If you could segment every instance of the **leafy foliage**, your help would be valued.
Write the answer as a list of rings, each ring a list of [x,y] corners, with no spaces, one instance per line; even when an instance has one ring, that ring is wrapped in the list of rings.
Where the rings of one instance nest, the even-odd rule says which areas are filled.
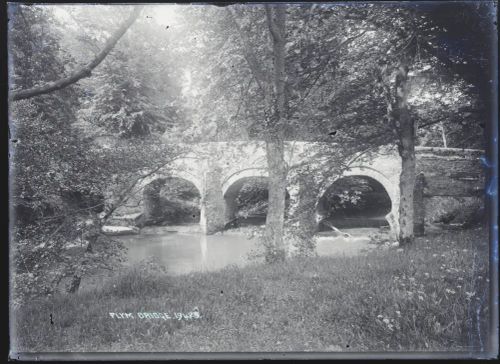
[[[79,88],[69,87],[55,93],[13,103],[10,111],[11,127],[12,179],[11,202],[14,214],[14,228],[11,232],[11,238],[15,243],[15,280],[18,294],[52,293],[59,281],[65,276],[73,274],[78,265],[74,258],[68,258],[67,245],[76,239],[77,235],[86,234],[86,229],[79,230],[74,227],[83,218],[88,218],[103,210],[102,189],[103,165],[96,163],[100,158],[90,139],[81,136],[73,125],[76,119],[75,111],[79,106]],[[44,76],[46,81],[58,78],[64,71],[64,64],[71,59],[59,46],[60,35],[50,26],[55,20],[45,8],[16,6],[10,31],[11,41],[12,66],[11,73],[13,86],[24,88],[36,85]],[[97,261],[93,260],[89,267],[96,268],[114,247],[111,243]],[[51,65],[47,71],[46,65]]]
[[[319,204],[327,211],[322,212],[325,217],[334,216],[341,214],[358,216],[361,215],[366,217],[374,213],[384,215],[390,211],[391,205],[391,201],[384,188],[374,181],[366,178],[354,177],[344,177],[334,183],[327,190],[320,200]]]
[[[236,203],[237,203],[240,215],[243,216],[266,215],[267,211],[268,198],[267,181],[266,179],[261,179],[257,180],[250,180],[245,182],[240,189],[236,198]]]

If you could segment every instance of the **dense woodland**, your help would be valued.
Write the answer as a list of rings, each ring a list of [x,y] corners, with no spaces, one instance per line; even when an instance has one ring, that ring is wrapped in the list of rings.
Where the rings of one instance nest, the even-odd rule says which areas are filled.
[[[346,159],[359,152],[370,153],[383,145],[395,145],[402,159],[400,245],[411,245],[413,238],[413,188],[415,180],[415,146],[428,146],[484,149],[492,105],[492,83],[493,2],[466,2],[450,4],[410,3],[386,4],[315,4],[240,6],[176,6],[167,18],[153,6],[9,5],[9,48],[11,207],[12,216],[11,237],[16,292],[22,297],[51,294],[63,278],[74,277],[69,291],[77,291],[80,278],[96,269],[111,269],[120,262],[123,250],[119,243],[99,232],[112,212],[125,202],[136,183],[184,153],[188,143],[219,141],[264,140],[269,170],[267,221],[263,242],[268,247],[267,262],[284,260],[286,180],[290,170],[283,158],[285,140],[327,141],[343,146],[339,152],[324,151],[325,161],[338,166],[340,174]],[[296,167],[295,175],[305,180],[320,172],[304,164]],[[68,254],[67,244],[83,244],[87,248],[79,255]],[[305,222],[299,236],[306,241],[311,234]],[[311,211],[306,198],[301,210],[305,220]],[[110,148],[105,140],[114,140]]]

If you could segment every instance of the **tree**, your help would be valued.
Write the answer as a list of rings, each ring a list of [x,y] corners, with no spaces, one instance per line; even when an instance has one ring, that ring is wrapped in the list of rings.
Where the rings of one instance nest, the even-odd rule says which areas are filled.
[[[295,7],[230,7],[223,11],[219,9],[204,9],[204,15],[220,21],[207,23],[200,14],[186,12],[192,34],[187,41],[196,40],[193,49],[201,48],[199,56],[192,57],[191,81],[194,87],[202,90],[195,102],[203,117],[194,123],[202,130],[211,125],[210,130],[201,134],[202,140],[217,140],[252,139],[265,140],[271,182],[270,193],[266,238],[271,256],[283,256],[283,235],[285,187],[290,170],[300,171],[300,166],[287,166],[284,162],[283,152],[285,140],[333,141],[329,133],[352,121],[353,112],[360,109],[357,99],[367,98],[366,86],[372,81],[365,71],[369,62],[362,52],[374,54],[369,47],[375,40],[364,46],[366,29],[352,21],[345,21],[345,15],[350,9],[302,5]],[[356,140],[357,134],[338,133],[334,139],[344,146],[341,150],[326,147],[317,160],[323,161],[307,171],[321,175],[328,171],[323,166],[337,162],[339,172],[348,166],[341,161],[358,152],[360,143]],[[366,121],[365,115],[376,116],[372,109],[356,115],[355,121]],[[305,207],[314,210],[314,201],[301,205],[301,211]],[[360,63],[359,72],[349,72]]]
[[[269,260],[282,259],[284,255],[283,233],[284,229],[285,189],[291,166],[287,166],[284,160],[284,141],[296,138],[303,139],[309,135],[321,140],[321,134],[310,132],[329,116],[321,110],[323,118],[315,124],[306,112],[302,112],[305,100],[310,94],[316,95],[317,99],[310,97],[310,102],[317,102],[303,109],[317,111],[316,105],[324,103],[324,96],[334,73],[325,72],[325,67],[332,66],[335,55],[342,54],[347,46],[361,36],[363,32],[356,32],[357,28],[352,29],[354,35],[340,41],[337,37],[331,37],[328,32],[334,28],[336,17],[341,15],[309,7],[312,13],[304,13],[302,8],[276,6],[250,9],[236,7],[227,9],[228,24],[219,31],[227,38],[222,44],[237,55],[225,63],[225,70],[215,87],[221,88],[221,83],[235,84],[235,80],[242,80],[236,84],[242,86],[239,92],[227,93],[226,105],[236,105],[235,116],[228,118],[249,133],[244,138],[265,140],[270,182],[269,212],[267,216],[265,237],[270,255]],[[308,31],[320,24],[321,30],[315,29],[321,36],[321,43],[317,43],[311,38],[310,33],[301,32],[301,26],[307,21],[315,22]],[[236,29],[236,37],[226,34],[228,28]],[[333,45],[331,54],[322,54],[322,50]],[[258,31],[264,26],[268,31],[264,33]],[[303,133],[309,127],[309,133]],[[285,22],[286,17],[291,18]]]
[[[160,135],[162,131],[154,130],[146,137],[137,137],[133,140],[120,138],[117,132],[104,139],[101,132],[91,127],[85,117],[88,103],[97,103],[79,84],[75,83],[61,89],[12,102],[10,108],[12,186],[10,200],[14,218],[11,227],[11,239],[14,252],[14,273],[15,292],[23,298],[41,294],[52,294],[60,283],[68,277],[70,293],[78,290],[82,277],[99,269],[111,269],[120,262],[123,251],[122,244],[101,234],[101,228],[117,208],[126,202],[135,191],[139,182],[167,165],[182,151],[169,145]],[[37,84],[56,79],[65,72],[67,65],[78,63],[68,52],[68,48],[62,46],[69,35],[61,33],[61,26],[49,8],[42,6],[20,6],[10,28],[9,52],[12,56],[11,83],[22,89],[37,89]],[[136,92],[128,102],[137,102],[140,97]],[[109,68],[110,78],[120,70]],[[93,78],[80,81],[92,83]],[[47,69],[47,63],[53,66]]]
[[[395,142],[402,160],[402,167],[400,179],[400,195],[399,224],[400,228],[399,241],[402,246],[412,243],[414,238],[413,227],[413,192],[415,184],[415,150],[417,131],[418,111],[418,103],[412,105],[409,101],[412,85],[410,71],[417,72],[426,66],[433,71],[434,77],[443,75],[443,68],[440,64],[441,60],[434,55],[433,48],[428,46],[433,44],[431,36],[446,31],[430,21],[415,8],[399,8],[395,11],[400,15],[395,17],[379,16],[374,22],[382,31],[394,34],[385,55],[379,58],[379,68],[377,72],[377,80],[386,102],[387,122],[395,133]],[[440,122],[444,134],[444,129],[441,116],[424,122],[427,128]],[[443,105],[442,94],[435,93],[439,95],[438,104]],[[444,73],[445,78],[454,79],[448,74]]]
[[[266,218],[265,243],[271,246],[266,257],[266,261],[284,260],[286,253],[283,240],[284,230],[287,167],[284,158],[284,150],[285,128],[288,122],[286,112],[288,106],[285,93],[286,83],[285,47],[286,39],[286,7],[278,5],[266,5],[265,8],[268,28],[272,38],[273,56],[273,84],[272,107],[266,121],[267,136],[265,140],[269,179],[268,187],[269,197],[268,213]]]
[[[87,124],[96,133],[119,135],[124,138],[128,138],[153,134],[159,135],[167,131],[171,132],[173,127],[180,127],[184,122],[185,118],[181,111],[183,108],[181,96],[181,74],[178,70],[175,54],[170,48],[173,37],[169,36],[170,32],[166,32],[163,26],[149,19],[155,9],[147,9],[142,12],[142,16],[135,22],[133,31],[126,34],[112,53],[95,72],[95,77],[82,81],[87,91],[80,114]],[[99,15],[108,14],[108,19],[113,19],[116,12],[116,6],[112,6],[108,9],[87,9],[87,7],[72,7],[68,10],[77,24],[85,24],[84,28],[79,27],[75,29],[75,34],[68,34],[68,47],[81,32],[91,35],[91,39],[79,40],[79,46],[88,48],[89,42],[96,48],[101,47],[98,40],[103,30],[99,29],[99,24],[88,20],[96,18],[96,22],[100,21]],[[92,33],[89,29],[95,29]]]
[[[68,253],[68,243],[75,240],[91,230],[90,226],[84,226],[83,221],[90,219],[102,210],[103,204],[99,178],[102,166],[97,163],[100,159],[89,138],[82,138],[72,124],[76,118],[75,111],[79,106],[78,97],[80,90],[71,86],[52,93],[14,102],[10,104],[11,149],[11,186],[10,202],[13,219],[11,227],[11,238],[14,255],[13,263],[15,292],[21,296],[52,292],[62,278],[73,274],[76,266],[80,267],[89,256],[85,250],[76,258]],[[59,46],[60,35],[55,31],[53,25],[57,22],[45,8],[35,6],[25,7],[21,5],[11,23],[9,49],[12,58],[11,83],[25,89],[35,87],[38,82],[56,78],[64,71],[64,65],[72,59]],[[88,267],[113,265],[113,260],[104,259],[110,254],[117,257],[118,245],[111,243],[94,250],[96,257]],[[47,64],[53,65],[50,69],[46,69]]]
[[[194,94],[190,106],[198,111],[198,115],[194,117],[194,126],[198,126],[199,140],[218,140],[222,137],[265,140],[269,173],[269,204],[266,225],[265,239],[268,250],[267,261],[284,260],[283,226],[284,222],[287,168],[284,159],[284,143],[286,119],[285,72],[285,11],[282,6],[266,8],[202,9],[219,18],[219,22],[205,23],[207,18],[199,16],[196,9],[186,12],[185,16],[192,16],[189,21],[192,36],[188,41],[192,41],[196,53],[200,43],[202,47],[199,58],[190,54],[192,69],[190,73],[191,82],[195,82],[205,98],[197,98]],[[266,33],[255,32],[253,20],[269,29]],[[236,94],[230,95],[235,86],[242,85],[242,89]],[[242,128],[228,127],[230,123],[236,123]],[[222,97],[232,99],[230,103],[224,103]],[[217,42],[223,49],[211,46]],[[271,81],[271,70],[274,66],[274,75]],[[267,50],[270,41],[273,49]],[[236,29],[236,36],[229,34]],[[234,132],[244,131],[236,136]],[[234,80],[243,80],[240,84]],[[230,85],[229,89],[223,85]]]
[[[395,145],[402,159],[400,219],[400,231],[399,240],[402,245],[413,240],[413,196],[415,157],[414,152],[417,141],[417,130],[424,139],[430,136],[435,125],[441,125],[446,128],[456,130],[464,130],[464,104],[475,105],[474,97],[469,95],[468,85],[446,70],[441,61],[421,45],[434,44],[435,35],[446,30],[432,22],[413,6],[379,6],[372,4],[365,4],[350,9],[342,15],[341,22],[357,21],[362,31],[364,45],[357,43],[355,49],[350,49],[346,58],[338,57],[340,64],[347,60],[350,70],[345,87],[338,87],[338,82],[331,84],[330,89],[334,97],[326,98],[327,102],[319,103],[321,110],[332,115],[334,120],[328,125],[335,126],[336,137],[343,146],[350,138],[340,139],[336,136],[349,135],[356,139],[358,150],[370,151],[384,145]],[[469,140],[464,141],[468,146],[478,141],[477,127],[475,133],[469,133]],[[316,92],[329,91],[328,87],[318,87]]]

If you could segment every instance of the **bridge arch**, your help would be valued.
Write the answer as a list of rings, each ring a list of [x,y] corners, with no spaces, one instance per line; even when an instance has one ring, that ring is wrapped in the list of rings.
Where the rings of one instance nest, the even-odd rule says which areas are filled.
[[[256,177],[268,177],[268,173],[266,168],[254,167],[256,168],[249,168],[237,171],[231,174],[222,181],[222,195],[225,196],[231,186],[236,183],[240,180],[245,178]]]
[[[352,176],[353,177],[368,177],[379,183],[385,190],[391,201],[391,210],[385,216],[390,228],[392,237],[396,239],[399,233],[399,201],[400,197],[399,192],[399,181],[393,181],[382,172],[374,168],[366,166],[354,166],[345,171],[339,176],[333,176],[325,182],[320,190],[316,199],[316,210],[321,199],[331,185],[343,178]],[[319,220],[319,216],[317,216],[317,220]]]
[[[173,217],[178,213],[171,214],[176,209],[181,208],[182,213],[177,218],[185,219],[188,213],[189,217],[190,222],[192,213],[192,217],[196,222],[199,218],[200,225],[204,224],[205,212],[202,204],[203,186],[200,180],[194,175],[185,171],[169,170],[167,171],[160,171],[149,176],[142,180],[138,191],[142,196],[142,204],[143,220],[150,224],[163,223],[166,217],[164,208],[165,206],[162,202],[163,197],[161,197],[164,192],[168,194],[168,188],[169,182],[177,185],[175,189],[180,187],[181,191],[187,187],[188,195],[191,195],[196,190],[198,196],[194,201],[186,200],[186,203],[179,204],[182,197],[177,201],[173,199],[169,205],[173,210],[167,213],[167,218],[177,220]],[[189,220],[179,220],[183,222]]]
[[[226,177],[222,184],[221,190],[224,201],[225,209],[224,213],[226,223],[238,220],[246,224],[262,224],[263,214],[261,202],[267,199],[267,187],[268,173],[266,168],[254,167],[240,170]],[[254,188],[250,195],[244,195],[249,192],[242,189],[248,181],[256,182],[257,191]],[[251,206],[257,209],[247,210],[247,215],[243,214],[238,217],[238,211],[240,211],[241,203],[245,206]],[[290,200],[290,194],[287,186],[286,193],[286,211],[288,211]],[[238,200],[243,197],[243,202]],[[263,185],[265,181],[265,188]],[[256,193],[259,189],[261,191]]]
[[[178,167],[163,168],[143,179],[140,184],[139,189],[143,189],[147,185],[153,181],[162,178],[179,178],[187,181],[194,185],[198,190],[201,196],[204,190],[204,184],[203,177],[195,172],[191,171],[186,168],[180,166]]]

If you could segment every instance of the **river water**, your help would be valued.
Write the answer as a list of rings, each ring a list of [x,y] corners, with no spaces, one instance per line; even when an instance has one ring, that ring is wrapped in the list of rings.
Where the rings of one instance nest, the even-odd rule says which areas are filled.
[[[134,264],[153,258],[162,265],[171,274],[182,274],[197,271],[208,271],[217,270],[229,265],[242,266],[258,258],[250,258],[258,250],[257,239],[251,239],[244,233],[240,231],[227,231],[223,234],[205,235],[198,232],[196,226],[182,226],[180,227],[147,227],[142,229],[140,234],[118,237],[128,249],[127,264]],[[336,236],[332,233],[322,232],[317,237],[317,253],[321,256],[344,255],[349,256],[359,254],[364,251],[371,249],[373,245],[369,243],[369,235],[379,230],[375,228],[343,229],[352,237]]]

